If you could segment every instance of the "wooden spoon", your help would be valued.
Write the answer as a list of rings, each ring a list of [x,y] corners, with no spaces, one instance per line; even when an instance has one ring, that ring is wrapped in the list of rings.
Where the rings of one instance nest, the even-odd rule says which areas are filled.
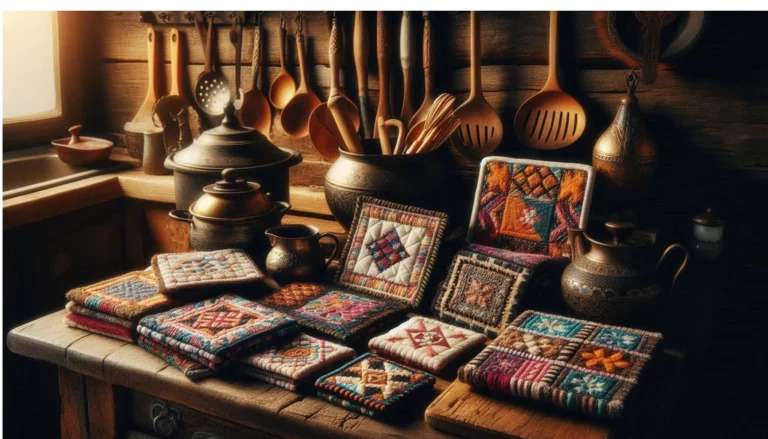
[[[389,16],[387,11],[379,11],[377,14],[377,54],[379,78],[379,99],[376,120],[380,118],[387,120],[392,118],[390,106],[389,84],[390,72],[390,49],[389,45],[390,35],[390,29]],[[378,130],[374,130],[374,138],[378,138]]]
[[[650,84],[655,82],[657,74],[660,50],[660,38],[662,28],[667,26],[673,22],[677,17],[679,13],[674,11],[635,11],[635,16],[644,25],[644,45],[642,61],[642,79],[644,83]]]
[[[353,44],[355,65],[356,69],[358,89],[358,100],[364,138],[370,139],[374,136],[373,132],[372,121],[369,114],[370,108],[370,104],[368,94],[368,68],[369,48],[368,33],[363,12],[358,10],[355,14]]]
[[[434,91],[434,77],[432,71],[432,67],[434,56],[434,47],[431,38],[431,24],[428,12],[423,12],[424,23],[423,38],[423,56],[424,84],[425,94],[424,99],[420,107],[408,123],[408,129],[410,130],[418,123],[424,120],[435,98]]]
[[[412,58],[414,50],[413,45],[414,43],[411,28],[411,13],[405,10],[402,14],[400,33],[400,58],[403,75],[403,99],[402,106],[399,118],[404,124],[408,124],[412,118],[414,113],[411,97],[412,93]]]
[[[287,134],[296,137],[306,137],[309,133],[309,120],[313,110],[318,106],[321,105],[321,101],[309,87],[308,82],[309,75],[305,57],[304,37],[302,31],[299,29],[296,34],[296,43],[300,69],[300,84],[294,95],[285,106],[280,119],[282,127]]]
[[[153,108],[158,99],[158,92],[157,94],[158,85],[156,72],[157,54],[158,54],[156,41],[157,37],[155,29],[150,26],[147,30],[148,71],[148,88],[146,96],[142,105],[134,117],[131,122],[125,123],[124,130],[128,132],[142,134],[145,130],[154,128],[153,117]]]
[[[470,13],[471,35],[471,86],[469,98],[456,110],[455,115],[461,122],[460,128],[452,138],[454,145],[458,151],[469,158],[478,159],[486,156],[493,152],[500,144],[503,133],[503,125],[498,115],[485,99],[482,91],[481,66],[480,27],[474,10]]]
[[[289,102],[296,92],[296,84],[294,79],[286,69],[285,43],[287,36],[287,32],[285,26],[285,17],[281,12],[281,24],[279,32],[279,44],[280,72],[271,84],[269,92],[270,101],[275,108],[280,110],[284,109],[285,105]]]
[[[548,79],[542,91],[531,97],[519,108],[514,120],[514,130],[517,136],[526,146],[537,149],[550,150],[567,147],[577,141],[584,132],[586,124],[586,113],[580,103],[561,89],[558,79],[558,33],[557,12],[553,10],[550,14],[549,70]]]
[[[268,101],[258,88],[260,63],[261,61],[261,28],[258,23],[254,30],[254,47],[251,67],[252,73],[252,80],[251,89],[244,94],[242,106],[239,111],[240,120],[243,125],[254,128],[268,137],[272,119],[271,110]]]

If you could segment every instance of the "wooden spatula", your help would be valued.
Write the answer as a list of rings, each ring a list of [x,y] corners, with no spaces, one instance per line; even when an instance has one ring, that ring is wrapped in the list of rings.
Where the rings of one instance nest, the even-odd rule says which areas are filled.
[[[452,139],[454,145],[459,152],[470,158],[479,159],[492,153],[500,144],[503,133],[503,125],[498,115],[485,99],[482,90],[480,50],[480,28],[475,11],[472,11],[470,16],[471,28],[471,86],[469,98],[455,112],[455,116],[459,118],[461,125]]]
[[[147,30],[148,71],[148,87],[147,94],[142,105],[131,122],[127,122],[124,126],[125,131],[133,133],[142,133],[146,130],[154,127],[153,118],[153,108],[158,99],[158,94],[157,92],[158,86],[156,66],[157,60],[157,36],[154,28],[150,27]]]
[[[635,17],[644,25],[644,45],[642,63],[642,79],[644,83],[650,84],[655,82],[657,74],[658,64],[660,53],[660,41],[661,29],[672,23],[678,17],[678,12],[672,11],[635,11]]]
[[[578,140],[583,134],[586,124],[586,114],[581,104],[561,89],[558,79],[558,33],[557,12],[553,10],[550,14],[549,70],[547,82],[542,90],[530,98],[519,108],[514,120],[514,130],[517,136],[526,146],[537,149],[548,150],[563,148],[569,146]]]

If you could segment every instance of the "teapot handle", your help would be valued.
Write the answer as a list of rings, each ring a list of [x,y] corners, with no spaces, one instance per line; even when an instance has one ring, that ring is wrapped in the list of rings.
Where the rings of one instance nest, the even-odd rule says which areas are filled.
[[[670,252],[677,248],[681,249],[684,253],[684,258],[676,272],[674,276],[670,286],[670,290],[673,289],[680,275],[687,266],[689,258],[689,252],[683,245],[679,244],[671,244],[666,248],[658,262],[656,269],[660,267]]]
[[[325,237],[331,238],[334,242],[334,247],[332,252],[325,264],[325,268],[327,269],[331,262],[336,257],[339,250],[340,244],[338,237],[331,233],[324,233],[318,236],[318,242]]]

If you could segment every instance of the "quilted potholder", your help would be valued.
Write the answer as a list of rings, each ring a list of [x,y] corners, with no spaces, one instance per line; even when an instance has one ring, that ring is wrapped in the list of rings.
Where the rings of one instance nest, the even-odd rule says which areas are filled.
[[[570,254],[567,239],[567,229],[573,227],[585,228],[589,211],[591,196],[594,184],[594,174],[591,166],[580,164],[526,160],[501,157],[486,157],[482,161],[467,239],[467,243],[474,243],[523,253],[547,255],[552,257]]]
[[[223,250],[160,254],[154,256],[151,262],[158,285],[159,292],[164,295],[172,297],[185,290],[210,288],[211,287],[253,283],[262,280],[264,275],[246,253],[238,249],[227,249]]]
[[[240,361],[240,370],[247,374],[295,392],[297,387],[306,382],[321,371],[338,362],[350,360],[355,357],[355,351],[347,347],[307,335],[303,333],[282,344],[276,345],[244,357]]]
[[[368,345],[372,352],[378,355],[389,358],[395,361],[422,369],[434,374],[438,374],[456,359],[464,354],[477,352],[487,339],[485,335],[451,325],[435,320],[419,316],[412,318],[386,333],[371,339]]]
[[[466,250],[462,250],[455,256],[446,279],[443,283],[433,305],[433,312],[443,321],[484,333],[491,337],[495,337],[499,333],[517,316],[521,295],[525,292],[532,270],[513,262]]]
[[[368,197],[359,197],[355,214],[341,258],[341,262],[336,277],[336,283],[349,288],[406,304],[414,308],[419,305],[431,273],[448,219],[444,213],[397,204]]]
[[[124,319],[134,321],[147,314],[164,310],[172,306],[171,301],[165,296],[159,293],[154,273],[150,270],[134,271],[87,286],[73,289],[66,294],[67,299],[85,308]]]
[[[217,368],[234,358],[244,349],[255,348],[276,338],[298,332],[299,328],[295,321],[284,314],[235,295],[224,295],[212,299],[190,304],[161,313],[145,317],[138,324],[138,332],[213,369]]]
[[[139,336],[138,341],[138,345],[147,351],[161,358],[169,364],[182,372],[188,378],[193,381],[198,381],[206,378],[212,375],[213,371],[202,364],[190,359],[167,347],[145,336]]]
[[[319,378],[314,385],[318,391],[318,396],[340,406],[356,411],[371,417],[377,417],[386,415],[402,406],[404,401],[416,397],[419,393],[431,391],[436,380],[432,375],[395,363],[371,354],[365,354],[336,370]]]
[[[97,319],[76,314],[70,312],[64,316],[64,322],[67,326],[83,330],[89,332],[113,338],[124,341],[131,342],[135,339],[135,331],[118,325]]]
[[[136,322],[135,322],[117,317],[87,308],[79,305],[71,301],[65,305],[65,309],[71,313],[109,323],[128,329],[132,329],[136,326]]]
[[[623,414],[627,397],[637,384],[640,375],[654,350],[662,339],[662,334],[601,324],[533,311],[525,311],[499,337],[468,364],[459,369],[458,378],[463,382],[498,393],[512,395],[550,403],[598,417],[620,418]]]

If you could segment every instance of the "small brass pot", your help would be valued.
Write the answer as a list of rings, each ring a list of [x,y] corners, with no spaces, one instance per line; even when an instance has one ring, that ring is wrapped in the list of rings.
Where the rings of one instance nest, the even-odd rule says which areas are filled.
[[[306,225],[283,225],[268,229],[265,233],[269,240],[272,248],[267,255],[266,262],[267,273],[276,281],[280,283],[314,280],[321,280],[329,264],[337,254],[340,244],[338,238],[330,233],[320,234],[317,228]],[[333,239],[334,247],[330,257],[326,260],[319,241],[326,237]]]

